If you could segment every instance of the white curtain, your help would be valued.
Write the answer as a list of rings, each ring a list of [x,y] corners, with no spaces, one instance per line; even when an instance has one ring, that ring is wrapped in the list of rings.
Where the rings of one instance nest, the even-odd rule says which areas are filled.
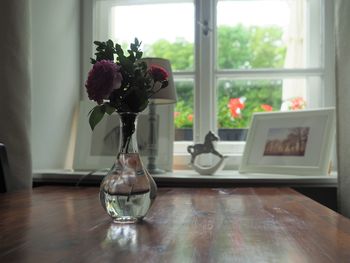
[[[335,0],[336,38],[336,89],[337,111],[337,133],[338,167],[338,177],[339,183],[338,192],[340,211],[343,215],[350,217],[350,119],[349,115],[350,111],[350,0]]]
[[[304,0],[287,0],[286,2],[290,10],[289,26],[284,36],[287,47],[287,51],[284,66],[286,68],[305,68],[305,4],[306,4]],[[283,102],[281,110],[287,110],[288,101],[296,97],[306,98],[305,85],[305,79],[283,79],[283,87],[282,98]]]
[[[30,188],[32,184],[32,175],[29,132],[30,130],[30,70],[29,63],[30,63],[29,4],[29,0],[0,0],[0,32],[1,36],[0,45],[0,142],[4,143],[7,147],[11,176],[5,178],[8,191]]]

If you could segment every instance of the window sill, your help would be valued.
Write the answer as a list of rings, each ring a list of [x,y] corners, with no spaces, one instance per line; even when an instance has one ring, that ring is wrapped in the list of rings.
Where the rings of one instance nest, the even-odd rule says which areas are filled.
[[[337,175],[336,173],[326,176],[308,176],[294,175],[272,174],[241,174],[236,170],[227,170],[221,171],[214,175],[199,175],[195,172],[191,170],[175,170],[174,172],[158,175],[154,175],[153,177],[159,186],[210,186],[214,187],[219,186],[232,186],[236,187],[241,186],[264,186],[268,185],[277,186],[300,187],[337,187]],[[106,175],[106,171],[84,171],[62,170],[37,170],[33,172],[33,182],[38,185],[43,184],[61,184],[80,184],[98,185],[101,181],[104,175]]]

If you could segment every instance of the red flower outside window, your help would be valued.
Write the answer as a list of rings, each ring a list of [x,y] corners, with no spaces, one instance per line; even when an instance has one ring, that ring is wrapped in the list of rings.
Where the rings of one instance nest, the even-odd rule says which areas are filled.
[[[189,114],[187,117],[187,119],[191,122],[193,122],[193,114]]]
[[[240,115],[242,108],[243,110],[245,106],[244,101],[242,98],[231,98],[228,105],[227,105],[230,110],[231,116],[234,118],[238,118],[242,117]]]
[[[262,104],[261,107],[264,111],[272,111],[273,110],[272,106],[271,106],[267,104]]]

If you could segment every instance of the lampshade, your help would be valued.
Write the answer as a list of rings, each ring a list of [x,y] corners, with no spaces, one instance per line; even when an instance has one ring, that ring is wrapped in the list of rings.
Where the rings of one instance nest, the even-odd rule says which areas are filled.
[[[174,83],[172,71],[170,61],[166,59],[160,58],[143,58],[142,61],[146,62],[147,66],[149,67],[153,65],[159,66],[163,68],[167,71],[169,76],[168,79],[168,86],[162,89],[158,92],[153,95],[150,99],[150,102],[156,104],[169,104],[176,103],[177,99],[175,86]],[[154,90],[158,90],[160,87],[160,83],[158,83],[154,88]]]

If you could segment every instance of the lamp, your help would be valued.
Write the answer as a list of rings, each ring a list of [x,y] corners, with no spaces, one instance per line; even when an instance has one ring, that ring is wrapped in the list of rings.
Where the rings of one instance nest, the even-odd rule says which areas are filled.
[[[157,174],[164,173],[164,171],[156,167],[156,158],[158,153],[157,144],[157,134],[158,130],[156,126],[156,104],[171,104],[176,103],[177,99],[175,87],[170,62],[169,60],[161,58],[144,58],[143,61],[146,62],[147,66],[155,65],[164,68],[168,73],[168,86],[162,89],[158,92],[153,95],[150,99],[149,110],[149,128],[150,126],[149,135],[149,151],[147,169],[151,174]],[[154,90],[157,90],[161,87],[158,85],[154,86]]]

